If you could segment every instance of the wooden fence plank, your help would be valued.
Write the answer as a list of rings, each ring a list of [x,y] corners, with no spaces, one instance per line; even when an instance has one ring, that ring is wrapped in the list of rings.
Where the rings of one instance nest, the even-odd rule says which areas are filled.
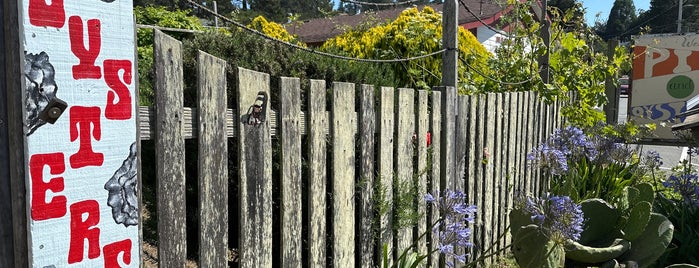
[[[375,243],[376,234],[374,232],[375,228],[373,199],[375,172],[374,167],[375,159],[374,154],[376,123],[376,118],[374,87],[370,85],[361,85],[361,91],[360,110],[358,115],[359,119],[359,143],[361,155],[360,156],[360,172],[359,176],[360,180],[359,188],[360,202],[359,210],[360,224],[357,246],[361,259],[361,267],[372,267],[376,266],[373,261],[374,256],[380,256]]]
[[[441,168],[442,172],[442,178],[441,182],[446,188],[451,189],[455,188],[455,137],[456,120],[455,119],[456,101],[457,95],[455,87],[440,87],[442,92],[442,125],[441,140],[442,144],[441,157],[442,164]]]
[[[455,157],[455,182],[453,190],[457,190],[467,194],[468,196],[470,178],[467,175],[467,161],[469,160],[467,157],[467,149],[469,137],[468,127],[469,117],[468,113],[469,109],[469,96],[463,95],[458,95],[456,100],[455,129],[454,151]],[[460,254],[469,253],[460,247],[454,250],[456,254]]]
[[[240,119],[238,126],[239,184],[239,224],[240,228],[239,241],[240,267],[272,267],[272,154],[269,113],[270,79],[268,74],[238,68],[239,85],[237,115]]]
[[[198,141],[199,209],[199,267],[227,267],[228,233],[228,153],[225,115],[227,102],[226,62],[203,52],[199,51],[198,60],[198,83],[199,137]]]
[[[428,100],[428,92],[424,90],[419,90],[416,112],[416,118],[417,124],[416,128],[417,136],[417,163],[418,177],[417,182],[418,196],[417,204],[419,218],[415,234],[415,238],[427,231],[428,226],[426,210],[426,204],[423,197],[424,197],[427,191],[427,180],[430,167],[427,166],[427,140],[426,140],[429,127]],[[423,237],[418,243],[418,252],[424,253],[428,252],[427,250],[426,237]]]
[[[184,267],[186,256],[185,173],[184,159],[185,155],[182,116],[183,99],[182,43],[155,29],[154,34],[154,52],[156,88],[156,128],[158,132],[155,139],[157,183],[158,230],[159,248],[159,267]]]
[[[440,183],[443,189],[458,189],[456,186],[456,161],[455,156],[456,120],[455,116],[457,101],[457,95],[456,88],[452,87],[440,87],[440,91],[442,91],[442,121],[441,144],[442,148],[441,153],[441,178]],[[453,258],[448,257],[444,259],[447,262],[454,262]]]
[[[479,140],[478,134],[483,132],[478,127],[477,123],[481,120],[478,116],[478,112],[481,110],[478,105],[478,96],[469,96],[468,99],[469,106],[468,113],[468,131],[467,154],[466,156],[467,160],[467,180],[466,180],[468,204],[471,205],[478,205],[477,199],[481,192],[481,188],[478,188],[479,184],[478,168],[480,167],[480,163],[478,159],[477,141]],[[480,231],[477,231],[477,221],[469,227],[474,231],[472,239],[475,242],[480,241],[475,234],[480,234]],[[470,251],[471,255],[469,259],[474,260],[476,256],[474,247]]]
[[[394,174],[393,169],[394,163],[393,153],[394,147],[393,138],[395,130],[394,125],[394,89],[390,87],[381,87],[379,105],[380,116],[379,121],[379,148],[381,148],[379,155],[378,167],[380,179],[380,184],[378,188],[379,195],[383,197],[381,202],[392,202],[393,198],[393,182]],[[388,245],[388,251],[395,255],[393,244],[393,211],[389,209],[386,211],[380,211],[381,220],[380,221],[380,247]]]
[[[467,153],[466,149],[469,137],[468,136],[468,113],[469,109],[468,96],[464,95],[457,96],[456,112],[455,139],[455,161],[456,165],[455,170],[455,174],[456,182],[454,190],[458,190],[463,192],[467,192],[467,188],[466,183],[468,179],[466,175],[467,171],[467,166],[466,162],[468,158],[466,157]]]
[[[300,88],[300,78],[293,78],[281,77],[281,105],[280,117],[281,129],[280,133],[282,170],[281,171],[281,202],[280,206],[282,211],[281,224],[281,262],[280,267],[302,267],[301,251],[302,247],[302,228],[301,167],[301,156],[300,113],[301,109]]]
[[[527,132],[526,136],[531,138],[526,139],[525,150],[525,154],[530,153],[538,141],[535,136],[534,113],[534,101],[533,95],[529,92],[525,92],[525,114],[524,123],[526,127]],[[534,171],[534,167],[527,169],[525,176],[525,189],[524,193],[527,195],[534,195],[533,187]]]
[[[528,169],[526,161],[526,155],[527,153],[523,145],[526,143],[526,128],[524,123],[525,113],[525,107],[526,101],[524,92],[518,92],[517,95],[518,100],[517,115],[517,124],[516,128],[518,131],[516,134],[518,138],[516,143],[517,171],[518,185],[516,194],[520,195],[524,193],[525,185],[524,187],[525,174]]]
[[[413,136],[415,133],[414,90],[407,88],[400,88],[398,91],[397,104],[398,110],[396,114],[395,153],[396,164],[395,169],[396,178],[394,188],[394,209],[415,211],[412,202],[405,204],[411,200],[406,200],[406,194],[413,186],[414,167],[413,166]],[[398,223],[401,228],[397,230],[397,249],[399,253],[403,250],[409,247],[412,242],[412,226],[405,226],[406,219],[400,218],[401,214],[396,215]]]
[[[325,127],[328,123],[325,104],[326,104],[326,89],[324,80],[311,80],[311,84],[309,93],[308,112],[309,116],[307,125],[309,125],[308,147],[308,166],[308,221],[310,225],[308,231],[309,267],[314,268],[322,268],[326,267],[326,236],[327,232],[326,217],[326,183],[327,179],[326,170],[326,155],[327,143]]]
[[[441,191],[440,182],[441,163],[440,159],[441,151],[441,140],[440,136],[441,130],[441,92],[437,91],[432,91],[432,99],[430,125],[431,143],[430,147],[432,151],[430,156],[432,163],[428,186],[429,192],[434,195],[439,195]],[[438,207],[435,205],[430,206],[428,222],[431,224],[437,221],[440,217]],[[429,237],[429,243],[428,248],[430,253],[438,247],[438,236],[430,234]],[[429,257],[428,262],[431,267],[439,267],[439,252],[435,252]]]
[[[495,147],[496,131],[497,133],[496,125],[497,117],[496,94],[492,93],[488,93],[486,99],[487,103],[486,124],[486,128],[485,149],[484,154],[486,154],[484,184],[484,206],[482,210],[485,215],[484,220],[484,249],[493,245],[493,236],[496,229],[494,219],[495,202],[494,197],[495,188],[494,181],[494,168],[493,150]],[[486,258],[485,262],[485,266],[488,267],[492,264],[492,258]]]
[[[517,92],[509,93],[510,99],[507,115],[508,129],[507,142],[507,163],[506,168],[508,176],[507,206],[507,210],[505,213],[505,226],[510,226],[509,213],[512,210],[517,187],[518,178],[519,171],[517,167],[517,160],[519,156],[516,148],[518,139],[517,134],[522,130],[517,127],[519,114],[518,111],[518,101],[519,93]],[[511,235],[508,233],[505,237],[505,245],[511,244]]]
[[[476,128],[475,159],[474,157],[476,167],[474,181],[475,179],[475,204],[478,210],[476,217],[474,235],[475,245],[482,249],[488,246],[485,241],[485,212],[486,208],[485,199],[486,192],[485,183],[485,164],[484,151],[486,147],[485,141],[486,135],[485,126],[486,128],[486,110],[488,109],[485,95],[478,95],[477,98]],[[481,256],[480,252],[476,251],[477,258]]]
[[[332,123],[333,165],[332,183],[333,221],[333,267],[353,267],[355,263],[355,228],[354,224],[355,210],[354,202],[355,178],[355,136],[357,120],[354,111],[354,99],[355,93],[354,84],[334,82],[333,86],[332,109]]]
[[[510,97],[511,93],[500,93],[500,107],[498,110],[499,114],[500,126],[501,131],[499,140],[501,141],[500,148],[497,152],[499,159],[500,157],[498,170],[500,168],[498,179],[500,184],[499,187],[499,199],[496,200],[500,204],[495,206],[499,209],[499,221],[498,231],[495,237],[500,239],[498,250],[505,248],[505,237],[502,235],[506,233],[506,222],[508,207],[507,203],[510,198],[508,192],[510,185],[510,176],[507,164],[508,158],[508,146],[510,142],[509,135],[509,114]],[[498,256],[502,256],[502,254],[498,254]]]
[[[505,174],[503,166],[503,160],[502,156],[503,150],[503,137],[506,133],[506,129],[503,124],[503,115],[504,97],[502,92],[495,95],[495,102],[496,106],[495,111],[495,137],[493,150],[491,153],[494,168],[493,175],[494,190],[493,195],[493,222],[494,220],[492,240],[493,238],[493,249],[498,250],[502,248],[501,241],[497,241],[503,227],[501,224],[505,223],[501,218],[504,207],[502,203],[505,199],[503,191],[506,188],[503,179]]]

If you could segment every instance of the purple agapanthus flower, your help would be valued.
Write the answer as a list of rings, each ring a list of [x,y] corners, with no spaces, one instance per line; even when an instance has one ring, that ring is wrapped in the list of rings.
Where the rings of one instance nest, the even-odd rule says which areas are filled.
[[[685,203],[693,205],[699,208],[699,177],[695,174],[682,174],[678,176],[676,175],[672,175],[662,184],[666,187],[671,188],[675,192],[681,195]]]
[[[594,160],[597,156],[598,152],[593,142],[591,142],[581,129],[573,126],[569,126],[564,128],[555,130],[555,131],[548,141],[550,146],[559,150],[567,156],[575,158],[586,157],[591,160]]]
[[[527,159],[541,168],[545,170],[550,172],[554,175],[558,175],[563,174],[568,171],[568,165],[566,156],[564,152],[558,149],[552,147],[545,143],[536,148],[532,152],[527,155]]]
[[[433,234],[437,236],[439,241],[437,248],[440,253],[452,257],[462,263],[465,263],[467,254],[457,254],[454,249],[458,247],[465,248],[469,248],[473,246],[471,239],[472,233],[469,225],[473,223],[476,210],[476,206],[467,204],[466,195],[460,191],[444,190],[442,197],[436,197],[431,194],[425,194],[425,201],[434,204],[439,208],[441,219],[432,229]],[[453,268],[453,263],[449,263]]]
[[[559,196],[546,194],[545,197],[539,198],[528,197],[523,206],[523,210],[531,215],[531,219],[533,223],[538,225],[555,241],[561,242],[566,239],[570,239],[575,241],[579,240],[581,234],[583,229],[584,216],[580,206],[574,202],[567,196]]]

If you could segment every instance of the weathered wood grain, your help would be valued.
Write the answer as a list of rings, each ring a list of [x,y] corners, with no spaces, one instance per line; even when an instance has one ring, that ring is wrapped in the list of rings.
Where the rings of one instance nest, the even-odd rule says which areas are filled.
[[[309,161],[308,174],[308,220],[309,224],[308,231],[308,244],[309,252],[308,267],[315,268],[321,268],[326,267],[326,236],[327,232],[326,217],[326,183],[327,179],[326,168],[327,143],[325,127],[328,123],[325,104],[326,104],[326,89],[324,80],[311,80],[311,84],[308,96],[309,100],[308,105],[308,120],[307,125],[309,126],[308,139],[308,157]]]
[[[398,100],[397,104],[398,110],[396,114],[395,153],[396,164],[395,171],[396,177],[394,189],[394,208],[397,206],[404,206],[400,209],[410,210],[412,213],[416,208],[411,204],[406,204],[405,193],[409,191],[414,187],[413,184],[414,168],[413,163],[413,137],[416,135],[415,130],[414,90],[407,88],[400,88],[398,91]],[[412,243],[412,228],[401,225],[404,227],[397,230],[397,249],[402,250],[408,248]],[[407,219],[398,218],[399,222]]]
[[[458,190],[464,192],[468,192],[467,183],[468,179],[466,175],[467,173],[467,146],[469,137],[468,128],[468,108],[469,110],[468,96],[464,95],[461,95],[457,97],[456,109],[457,109],[456,115],[455,138],[455,161],[456,165],[455,170],[455,175],[456,181],[454,190]]]
[[[487,107],[485,95],[478,95],[473,97],[477,99],[476,127],[475,152],[475,174],[474,178],[475,182],[475,205],[477,206],[478,212],[475,219],[474,239],[476,245],[481,245],[481,248],[488,246],[485,242],[485,209],[486,211],[485,202],[486,189],[485,186],[485,163],[488,159],[484,157],[484,151],[486,147],[485,142],[486,135],[485,131],[486,121],[486,113]],[[475,252],[478,258],[482,255],[481,252]]]
[[[494,217],[495,205],[496,205],[494,197],[495,187],[494,183],[495,165],[493,157],[494,153],[496,134],[498,130],[496,127],[497,115],[497,110],[496,101],[497,95],[493,93],[488,93],[486,99],[486,108],[487,106],[485,132],[486,132],[484,152],[486,155],[485,167],[484,200],[484,205],[482,210],[484,214],[484,243],[485,247],[492,246],[494,241],[493,239],[494,233],[497,229],[495,226]],[[492,263],[492,257],[485,260],[485,266],[489,268]]]
[[[159,267],[184,267],[186,258],[186,226],[185,195],[185,153],[183,132],[183,115],[182,111],[183,103],[183,88],[182,43],[155,29],[154,34],[154,58],[156,86],[156,127],[157,133],[155,138],[156,160],[158,217],[159,261]]]
[[[0,32],[3,40],[0,44],[0,70],[0,93],[0,111],[0,133],[0,148],[0,177],[5,179],[1,179],[0,186],[0,210],[4,213],[0,221],[0,267],[29,267],[27,233],[27,212],[25,177],[25,157],[23,121],[23,114],[24,108],[22,94],[24,88],[23,61],[23,38],[21,25],[18,5],[20,1],[3,1],[0,5],[0,9],[2,28]]]
[[[416,114],[417,152],[417,168],[418,172],[417,181],[418,196],[417,205],[417,210],[419,217],[415,234],[416,238],[423,233],[429,230],[426,211],[426,204],[423,198],[427,192],[427,183],[429,167],[427,165],[427,134],[429,130],[428,95],[428,92],[424,90],[419,90],[417,102]],[[418,241],[417,248],[418,252],[428,252],[427,250],[426,237],[424,237]]]
[[[379,103],[379,114],[382,115],[378,118],[380,135],[379,142],[379,155],[378,164],[379,178],[378,195],[382,197],[380,200],[382,206],[386,206],[386,202],[392,202],[393,198],[394,159],[393,156],[394,144],[393,142],[395,129],[394,126],[394,88],[390,87],[381,87]],[[385,209],[380,211],[380,247],[387,246],[387,251],[393,253],[390,255],[395,255],[393,241],[393,209]]]
[[[526,142],[524,145],[524,153],[527,154],[531,152],[534,147],[534,145],[537,141],[535,136],[534,117],[533,111],[534,111],[532,94],[530,92],[526,92],[524,98],[524,102],[525,106],[524,109],[525,113],[524,124],[526,132],[526,137],[530,137],[525,140]],[[537,167],[529,166],[526,170],[524,181],[524,195],[533,195],[534,193],[532,184],[534,176],[533,170]]]
[[[299,78],[293,78],[281,77],[281,109],[280,114],[281,132],[280,130],[282,168],[281,173],[281,216],[281,262],[280,267],[302,267],[301,251],[302,247],[302,212],[301,166],[302,168],[300,123],[301,99],[300,95],[301,89],[301,82]]]
[[[517,143],[517,130],[518,132],[517,126],[519,114],[518,113],[518,92],[509,94],[509,103],[507,112],[508,134],[506,138],[507,142],[507,152],[504,157],[507,157],[507,163],[506,165],[508,186],[506,194],[507,198],[507,209],[504,216],[505,226],[510,226],[509,213],[512,210],[514,202],[515,192],[517,185],[519,169],[517,171],[517,162],[518,154],[516,150]],[[508,230],[504,230],[508,232],[504,239],[504,244],[507,245],[511,244],[511,235]]]
[[[225,115],[227,102],[226,62],[199,50],[198,61],[198,113],[199,131],[198,136],[199,216],[199,267],[227,267],[228,233],[228,153]]]
[[[498,159],[496,161],[497,176],[495,177],[497,185],[496,190],[499,198],[495,199],[498,217],[496,219],[498,223],[498,229],[493,238],[498,239],[498,250],[505,248],[505,241],[501,235],[506,232],[505,228],[507,209],[508,209],[507,204],[508,197],[507,193],[509,186],[508,177],[509,179],[507,164],[509,125],[508,119],[509,111],[509,94],[505,93],[499,93],[497,101],[498,103],[498,119],[498,137],[496,141],[496,150],[494,153]]]
[[[515,151],[516,165],[517,184],[515,188],[515,196],[520,195],[524,193],[524,175],[527,169],[526,164],[526,156],[527,152],[524,150],[523,145],[526,141],[525,140],[526,130],[523,123],[524,113],[524,102],[525,104],[524,96],[525,96],[523,92],[517,92],[516,95],[517,96],[516,119],[517,120],[514,134],[516,139]]]
[[[355,211],[354,201],[355,181],[355,135],[357,127],[357,120],[354,112],[355,92],[354,84],[335,82],[333,86],[332,107],[332,142],[333,146],[332,161],[333,172],[332,177],[333,227],[332,233],[333,241],[333,267],[353,267],[355,263],[355,227],[354,223]]]
[[[469,205],[477,205],[477,201],[481,194],[481,190],[479,187],[479,175],[478,170],[481,165],[478,159],[477,141],[479,141],[479,133],[483,133],[477,129],[479,120],[478,113],[480,109],[478,105],[478,96],[468,96],[468,129],[467,152],[466,156],[467,160],[466,164],[467,166],[467,199]],[[474,231],[472,239],[474,242],[477,240],[475,234],[480,233],[477,229],[477,221],[470,225],[471,229]],[[471,260],[475,259],[475,248],[470,248],[470,258]]]
[[[357,248],[361,257],[360,267],[375,267],[373,260],[374,256],[380,256],[379,252],[380,248],[376,246],[375,239],[377,234],[374,232],[376,225],[374,218],[375,213],[374,202],[374,194],[375,172],[374,168],[375,160],[375,133],[377,126],[376,122],[377,118],[376,113],[374,87],[370,85],[362,85],[360,94],[360,110],[358,114],[359,126],[359,142],[360,156],[358,193],[360,197],[360,204],[358,213],[360,218],[360,228],[358,231],[358,238]]]
[[[441,140],[440,136],[441,130],[441,91],[432,90],[431,107],[430,130],[431,143],[430,147],[431,151],[431,172],[429,178],[428,189],[431,194],[435,196],[440,195],[442,189],[440,185],[441,171],[441,163],[440,159],[441,151]],[[431,205],[428,213],[428,222],[432,224],[441,218],[439,212],[437,205]],[[428,234],[429,242],[428,248],[430,253],[431,252],[438,248],[438,236],[432,233]],[[434,252],[428,259],[428,263],[433,267],[439,267],[439,258],[440,254],[438,252]]]
[[[240,228],[239,241],[240,267],[272,267],[272,155],[269,113],[270,79],[268,74],[247,70],[239,67],[238,73],[239,81],[238,104],[237,111],[241,111],[237,116],[240,120],[238,126],[239,179],[239,224]],[[248,111],[252,112],[254,104],[262,104],[261,122],[256,124],[248,124],[249,115]],[[266,95],[267,100],[263,101]]]
[[[442,126],[441,139],[442,143],[441,158],[442,182],[448,189],[455,189],[456,179],[455,180],[456,175],[455,148],[455,139],[456,121],[455,116],[457,92],[455,87],[440,87],[442,94]]]

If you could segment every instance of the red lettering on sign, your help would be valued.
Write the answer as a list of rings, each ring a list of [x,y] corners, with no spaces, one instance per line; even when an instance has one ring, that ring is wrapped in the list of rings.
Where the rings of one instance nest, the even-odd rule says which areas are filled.
[[[87,200],[72,204],[70,207],[71,216],[70,227],[70,243],[68,261],[69,264],[77,263],[82,261],[84,257],[84,252],[85,240],[87,240],[88,246],[88,259],[94,259],[100,256],[100,249],[99,242],[100,230],[97,226],[100,220],[99,207],[99,203],[95,200]]]
[[[104,75],[106,83],[113,91],[109,91],[107,97],[107,104],[105,110],[105,118],[112,120],[126,120],[132,118],[132,100],[130,92],[127,86],[132,83],[132,62],[128,60],[104,60]],[[119,76],[119,71],[124,70],[123,79],[123,83]]]
[[[29,20],[32,25],[40,27],[49,27],[62,28],[65,23],[65,16],[66,18],[64,7],[63,0],[51,0],[51,5],[47,4],[47,0],[30,0],[28,6],[28,10]]]
[[[119,253],[123,253],[122,258],[123,263],[127,265],[131,263],[131,253],[132,241],[128,239],[116,242],[105,246],[103,250],[104,254],[105,264],[105,268],[117,268],[121,267],[118,261],[118,257]]]
[[[74,106],[70,108],[70,136],[71,142],[73,142],[80,138],[80,146],[78,151],[69,157],[70,161],[71,167],[75,169],[87,166],[101,166],[104,160],[104,154],[94,152],[92,146],[92,137],[98,141],[101,139],[101,133],[100,116],[101,112],[99,107],[90,107]]]
[[[64,181],[63,177],[56,177],[52,178],[46,183],[43,178],[44,167],[48,165],[50,174],[55,175],[62,174],[65,170],[65,163],[63,153],[52,153],[50,154],[40,154],[32,155],[29,161],[31,181],[32,182],[31,189],[32,198],[31,205],[31,216],[33,220],[38,221],[62,217],[66,215],[67,211],[67,201],[66,197],[61,195],[53,197],[50,202],[46,203],[46,194],[49,190],[56,194],[64,190]]]
[[[78,16],[71,16],[69,19],[69,31],[71,47],[71,50],[79,60],[79,64],[72,67],[73,77],[75,79],[88,79],[90,78],[97,79],[101,78],[101,71],[100,67],[95,65],[95,62],[100,52],[101,46],[101,22],[97,19],[91,19],[87,21],[87,29],[89,49],[85,47],[84,40],[82,19]]]

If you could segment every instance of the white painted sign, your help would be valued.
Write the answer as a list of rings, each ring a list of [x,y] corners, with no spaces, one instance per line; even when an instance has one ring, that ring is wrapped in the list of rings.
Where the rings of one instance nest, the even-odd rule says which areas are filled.
[[[22,0],[23,45],[25,50],[24,74],[26,85],[24,94],[26,149],[26,178],[28,209],[30,264],[34,267],[139,267],[139,215],[137,169],[136,107],[133,8],[133,0]]]
[[[672,134],[671,127],[675,123],[683,122],[685,118],[675,118],[679,114],[686,111],[686,101],[699,93],[696,86],[699,81],[699,35],[691,34],[684,35],[655,35],[641,36],[635,39],[633,66],[632,87],[628,114],[629,118],[639,123],[655,123],[657,127],[654,139],[671,141],[679,139]]]

